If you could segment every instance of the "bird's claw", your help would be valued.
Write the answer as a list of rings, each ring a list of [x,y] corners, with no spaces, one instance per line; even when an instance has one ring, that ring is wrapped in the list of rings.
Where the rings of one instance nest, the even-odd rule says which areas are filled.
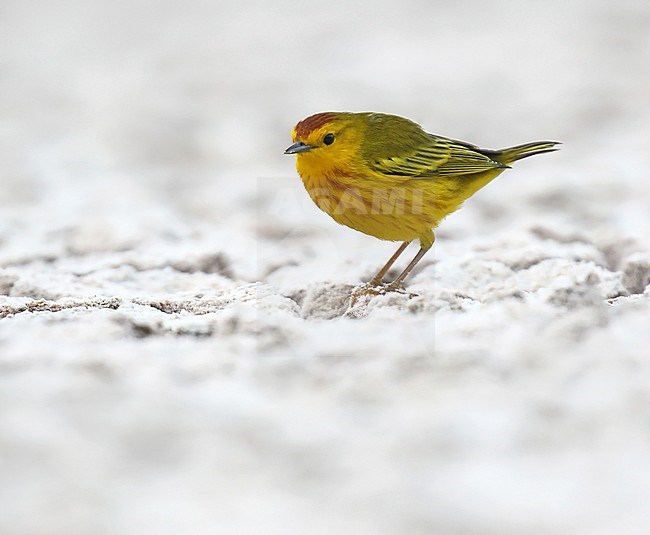
[[[385,292],[388,292],[407,293],[404,286],[402,282],[394,281],[385,285]],[[415,295],[413,294],[408,294],[411,295]]]
[[[418,296],[415,294],[407,292],[401,282],[395,282],[387,283],[373,279],[368,283],[363,284],[357,287],[352,291],[351,298],[351,306],[354,306],[360,298],[367,296],[385,295],[388,293],[399,293],[408,295],[410,298]]]

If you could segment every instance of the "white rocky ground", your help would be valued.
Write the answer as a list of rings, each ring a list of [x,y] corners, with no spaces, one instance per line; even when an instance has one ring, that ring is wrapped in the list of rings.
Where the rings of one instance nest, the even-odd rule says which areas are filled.
[[[9,535],[286,533],[453,534],[644,534],[650,532],[650,153],[649,6],[642,1],[442,2],[358,3],[109,1],[26,2],[3,0],[0,11],[0,533]],[[561,152],[520,162],[441,225],[436,245],[409,282],[415,298],[394,293],[348,307],[348,292],[383,263],[396,247],[337,226],[312,206],[294,172],[293,159],[282,155],[293,123],[309,113],[330,109],[389,111],[411,117],[432,131],[493,147],[547,138],[564,141]]]

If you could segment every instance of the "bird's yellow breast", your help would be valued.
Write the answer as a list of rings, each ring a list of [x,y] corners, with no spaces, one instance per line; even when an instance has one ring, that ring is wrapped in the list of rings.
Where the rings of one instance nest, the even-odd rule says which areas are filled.
[[[403,182],[374,177],[329,169],[316,165],[298,165],[298,170],[305,188],[316,205],[339,223],[380,239],[396,241],[410,241],[416,239],[423,239],[427,242],[432,230],[438,223],[437,214],[442,211],[434,209],[435,203],[426,188],[416,187],[409,181]]]

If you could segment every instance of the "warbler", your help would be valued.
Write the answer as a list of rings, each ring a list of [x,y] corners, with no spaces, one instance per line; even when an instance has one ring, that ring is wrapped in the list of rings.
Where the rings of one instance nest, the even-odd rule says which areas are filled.
[[[463,202],[520,159],[557,150],[558,141],[538,141],[499,150],[482,149],[472,144],[428,133],[417,123],[399,116],[380,113],[322,112],[310,116],[297,123],[292,133],[293,144],[285,150],[285,154],[295,154],[297,170],[307,191],[314,202],[337,222],[378,239],[403,242],[397,251],[369,282],[370,287],[383,287],[383,278],[412,240],[419,240],[420,249],[413,259],[394,281],[384,286],[384,290],[400,290],[404,280],[434,243],[434,230],[444,218],[458,209]]]

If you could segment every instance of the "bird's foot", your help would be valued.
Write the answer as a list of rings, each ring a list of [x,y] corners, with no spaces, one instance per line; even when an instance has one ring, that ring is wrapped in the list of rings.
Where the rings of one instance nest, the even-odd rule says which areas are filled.
[[[351,306],[353,306],[363,297],[370,297],[378,295],[384,295],[388,293],[399,293],[408,295],[410,298],[417,297],[417,294],[407,292],[401,282],[396,282],[386,283],[381,280],[374,279],[369,282],[358,286],[352,291],[351,298]]]

